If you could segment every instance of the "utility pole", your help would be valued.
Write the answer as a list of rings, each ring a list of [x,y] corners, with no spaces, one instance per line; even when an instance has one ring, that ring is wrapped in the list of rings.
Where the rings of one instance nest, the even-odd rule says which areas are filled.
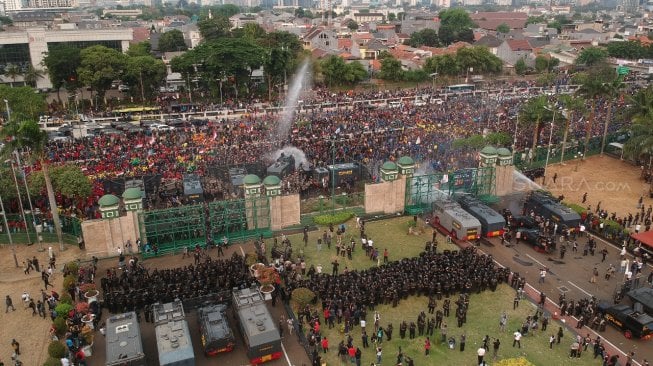
[[[4,225],[7,231],[8,239],[12,249],[13,258],[15,263],[16,268],[19,268],[19,265],[16,253],[16,249],[8,224],[6,214],[1,195],[0,197],[0,208],[2,211],[2,213]]]

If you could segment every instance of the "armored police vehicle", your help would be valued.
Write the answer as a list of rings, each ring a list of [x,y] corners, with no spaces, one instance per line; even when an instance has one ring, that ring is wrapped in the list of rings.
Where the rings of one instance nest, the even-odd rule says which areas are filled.
[[[445,199],[440,199],[433,202],[433,224],[438,225],[448,233],[455,239],[470,240],[476,240],[480,238],[481,230],[481,226],[480,221],[466,211],[457,203],[451,200]]]
[[[503,216],[474,197],[467,194],[461,194],[455,196],[456,201],[460,204],[463,209],[468,212],[477,219],[478,219],[481,224],[482,232],[482,237],[496,237],[502,235],[506,226],[506,222]]]
[[[206,356],[214,356],[223,352],[229,352],[233,350],[235,345],[235,340],[226,315],[227,310],[227,306],[222,304],[201,307],[197,312],[202,344]]]
[[[153,305],[153,312],[155,327],[155,332],[160,366],[195,366],[195,358],[191,338],[182,303],[179,299],[173,302],[164,304],[157,303]]]
[[[524,205],[526,216],[532,210],[535,214],[552,221],[558,225],[558,230],[560,231],[565,227],[569,229],[573,229],[579,226],[581,218],[579,214],[562,204],[548,192],[539,190],[530,193]]]
[[[599,303],[599,312],[602,313],[606,321],[622,331],[625,337],[629,339],[634,338],[647,340],[653,338],[653,317],[647,314],[638,312],[626,305],[617,305],[611,306],[606,303]]]
[[[280,333],[276,326],[274,321],[266,306],[263,296],[256,287],[234,290],[233,302],[237,316],[238,326],[243,337],[248,357],[251,364],[256,365],[269,361],[281,358],[282,354]]]
[[[145,356],[142,345],[140,329],[136,314],[132,312],[122,314],[113,316],[107,319],[106,324],[106,366],[146,366]]]

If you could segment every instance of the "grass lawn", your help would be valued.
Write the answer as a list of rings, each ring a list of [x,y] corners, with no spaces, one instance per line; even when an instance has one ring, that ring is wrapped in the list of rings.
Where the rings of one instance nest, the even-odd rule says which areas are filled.
[[[522,339],[522,349],[512,347],[512,333],[519,328],[527,316],[535,313],[535,306],[524,299],[516,310],[511,310],[515,290],[504,284],[494,292],[489,291],[472,295],[466,324],[458,329],[454,315],[455,305],[452,304],[451,316],[445,319],[448,325],[448,335],[456,338],[456,348],[452,350],[440,342],[439,331],[434,332],[430,356],[424,356],[424,336],[412,340],[399,338],[399,326],[402,320],[415,321],[420,311],[427,311],[428,297],[411,297],[394,308],[385,305],[376,307],[380,313],[382,326],[392,323],[394,328],[392,341],[382,343],[383,354],[382,365],[395,365],[398,348],[401,347],[405,355],[412,357],[418,366],[431,365],[476,365],[476,351],[480,346],[485,335],[500,339],[501,345],[498,354],[499,359],[523,356],[536,365],[600,365],[601,361],[592,359],[591,348],[579,359],[568,357],[573,334],[565,329],[565,335],[560,344],[549,350],[548,337],[557,331],[559,325],[554,322],[550,323],[546,333],[539,331],[535,336],[529,335]],[[420,235],[408,235],[408,222],[413,218],[401,217],[366,224],[366,231],[381,254],[388,247],[391,260],[417,256],[424,248],[425,242],[431,239],[431,232],[428,228]],[[331,251],[324,244],[321,251],[317,251],[317,239],[325,228],[309,233],[309,244],[304,249],[301,234],[289,236],[295,251],[302,249],[308,265],[321,263],[325,272],[330,273],[330,264],[336,256],[333,243]],[[338,256],[341,271],[345,268],[360,270],[377,264],[366,257],[360,247],[359,234],[352,219],[347,225],[345,238],[348,242],[352,234],[357,243],[352,261]],[[337,356],[337,344],[346,337],[341,333],[338,326],[331,329],[323,325],[322,332],[328,337],[331,349],[323,359],[329,365],[344,365]],[[362,365],[368,365],[376,360],[374,350],[373,346],[363,350]],[[504,309],[508,313],[509,323],[505,333],[501,333],[498,328],[499,316]],[[355,346],[362,346],[360,330],[357,326],[351,332]],[[442,235],[438,235],[439,242],[438,251],[458,248],[453,245],[444,243]],[[460,353],[458,342],[464,332],[467,339],[465,351]],[[488,364],[492,364],[492,346],[485,356]],[[368,312],[368,328],[373,329],[372,312]],[[441,308],[442,300],[437,305]]]

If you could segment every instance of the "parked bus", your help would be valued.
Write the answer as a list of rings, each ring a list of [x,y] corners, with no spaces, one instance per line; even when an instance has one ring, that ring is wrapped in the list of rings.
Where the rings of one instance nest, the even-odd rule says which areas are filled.
[[[524,205],[525,210],[524,214],[528,216],[532,210],[537,215],[552,221],[558,225],[558,231],[561,232],[565,227],[568,229],[574,229],[579,226],[581,218],[579,214],[561,203],[548,192],[539,190],[530,193]]]
[[[506,222],[503,216],[474,197],[470,195],[457,195],[456,200],[462,207],[465,210],[477,219],[478,219],[481,224],[482,232],[482,237],[494,237],[501,236],[504,232],[506,226]]]
[[[451,85],[446,87],[446,91],[454,93],[473,92],[476,88],[477,87],[473,84],[457,84],[455,85]]]
[[[266,306],[263,296],[256,287],[233,291],[233,302],[237,315],[238,326],[243,337],[247,355],[252,365],[256,365],[282,357],[281,339],[279,331]]]
[[[143,350],[139,325],[135,311],[109,317],[106,322],[106,366],[145,366],[146,362]]]
[[[472,240],[476,240],[480,238],[481,232],[481,225],[478,219],[477,219],[467,212],[456,202],[449,200],[437,200],[433,202],[433,224],[440,226],[455,239]]]
[[[164,304],[157,303],[153,305],[153,312],[155,327],[155,333],[160,366],[195,366],[195,358],[191,338],[182,303],[179,299],[173,302]]]

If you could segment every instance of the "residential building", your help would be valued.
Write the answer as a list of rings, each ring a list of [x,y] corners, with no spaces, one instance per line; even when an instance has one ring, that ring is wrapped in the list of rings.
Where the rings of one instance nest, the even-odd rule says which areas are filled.
[[[496,56],[498,53],[498,49],[499,47],[503,42],[495,36],[493,35],[489,35],[489,34],[482,37],[474,43],[474,46],[482,46],[487,47],[490,52]]]
[[[354,14],[354,20],[358,23],[379,22],[383,22],[385,16],[381,13],[360,13],[360,12]]]
[[[509,39],[504,41],[497,49],[497,56],[505,63],[509,65],[514,65],[519,59],[523,59],[527,62],[534,59],[533,50],[531,46],[527,40],[523,39],[519,40],[513,39]]]
[[[305,49],[314,50],[319,49],[326,51],[338,51],[338,39],[335,32],[333,30],[315,27],[307,32],[302,38],[303,45]]]

